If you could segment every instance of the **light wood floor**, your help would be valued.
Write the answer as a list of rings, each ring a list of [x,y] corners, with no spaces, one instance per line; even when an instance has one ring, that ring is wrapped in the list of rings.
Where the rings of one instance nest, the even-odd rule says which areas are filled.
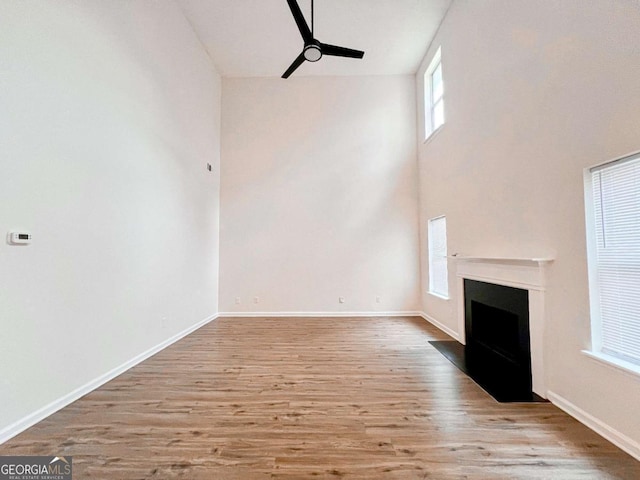
[[[218,319],[1,446],[0,455],[20,454],[73,455],[74,479],[324,479],[640,479],[640,463],[550,404],[498,404],[427,343],[445,336],[423,320],[414,318],[284,319]]]

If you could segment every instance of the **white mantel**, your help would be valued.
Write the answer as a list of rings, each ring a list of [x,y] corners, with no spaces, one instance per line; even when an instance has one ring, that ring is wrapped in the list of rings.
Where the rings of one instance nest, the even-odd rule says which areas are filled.
[[[466,344],[465,329],[465,314],[464,279],[469,279],[527,290],[529,295],[529,315],[532,377],[532,388],[534,392],[543,398],[547,398],[545,362],[545,325],[547,321],[544,296],[546,283],[546,267],[554,260],[549,258],[534,258],[483,257],[455,255],[450,257],[455,263],[457,279],[458,314],[458,330],[461,343]]]

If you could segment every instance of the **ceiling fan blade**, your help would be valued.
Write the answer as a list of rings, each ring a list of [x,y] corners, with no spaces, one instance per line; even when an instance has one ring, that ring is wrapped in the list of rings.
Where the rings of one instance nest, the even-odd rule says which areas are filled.
[[[306,45],[313,40],[313,36],[298,4],[296,0],[287,0],[287,1],[302,37]]]
[[[338,46],[328,44],[320,43],[320,47],[323,55],[336,56],[343,57],[356,58],[360,59],[363,58],[365,51],[356,50]]]
[[[305,61],[304,52],[298,56],[287,70],[282,76],[282,78],[286,79]]]

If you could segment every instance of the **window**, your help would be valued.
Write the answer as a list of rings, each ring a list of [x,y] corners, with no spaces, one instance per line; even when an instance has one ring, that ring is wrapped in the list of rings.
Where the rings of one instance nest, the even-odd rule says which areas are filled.
[[[429,264],[429,293],[448,299],[448,278],[447,253],[446,217],[442,216],[429,220],[428,225],[428,242]]]
[[[425,138],[427,138],[441,126],[444,124],[444,91],[441,56],[441,50],[439,47],[425,73],[424,79],[425,93]]]
[[[640,365],[640,154],[632,156],[590,169],[585,173],[585,184],[587,215],[588,254],[592,332],[592,353],[606,356],[632,364],[633,371]]]

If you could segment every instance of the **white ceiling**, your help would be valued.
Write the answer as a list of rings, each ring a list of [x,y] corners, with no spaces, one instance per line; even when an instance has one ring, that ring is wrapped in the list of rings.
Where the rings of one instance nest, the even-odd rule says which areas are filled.
[[[317,63],[305,62],[293,75],[386,75],[415,73],[449,5],[452,0],[315,0],[315,37],[322,42],[366,51],[363,60],[329,57],[324,57]],[[302,50],[303,43],[286,0],[178,0],[221,74],[228,77],[281,76]],[[298,0],[309,25],[311,0]]]

